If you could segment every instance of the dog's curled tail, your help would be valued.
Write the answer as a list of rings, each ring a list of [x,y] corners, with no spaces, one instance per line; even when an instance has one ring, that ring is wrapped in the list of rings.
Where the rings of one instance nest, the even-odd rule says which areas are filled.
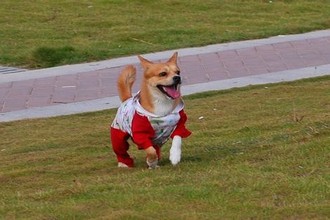
[[[122,102],[123,102],[132,97],[132,87],[135,81],[136,77],[136,68],[132,65],[127,65],[122,71],[119,76],[117,83],[119,96]]]

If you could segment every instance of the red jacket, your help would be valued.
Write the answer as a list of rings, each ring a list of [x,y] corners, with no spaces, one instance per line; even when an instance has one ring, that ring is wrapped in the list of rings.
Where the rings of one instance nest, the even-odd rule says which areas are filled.
[[[118,110],[116,117],[112,123],[111,127],[117,129],[130,135],[135,143],[137,144],[140,149],[145,149],[151,146],[156,146],[161,147],[170,137],[172,138],[177,135],[183,138],[187,137],[192,133],[185,127],[185,123],[187,120],[187,116],[183,109],[184,106],[182,101],[169,115],[163,116],[158,116],[148,112],[141,107],[138,101],[138,95],[134,97],[127,100],[122,104]]]

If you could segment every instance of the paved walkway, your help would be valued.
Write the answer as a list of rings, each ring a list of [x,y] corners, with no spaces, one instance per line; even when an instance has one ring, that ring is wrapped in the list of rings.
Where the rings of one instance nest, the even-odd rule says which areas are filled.
[[[330,30],[324,30],[304,34],[279,36],[265,39],[245,41],[213,45],[195,48],[178,49],[179,55],[179,64],[184,81],[182,91],[184,95],[211,90],[225,89],[253,84],[271,83],[325,75],[330,75]],[[135,64],[138,69],[138,78],[141,78],[142,71],[136,56],[132,56],[104,61],[28,71],[0,74],[0,121],[10,121],[31,118],[45,117],[100,110],[117,107],[120,103],[116,92],[116,79],[121,69],[128,64]],[[174,51],[167,51],[143,55],[148,59],[155,61],[163,61],[168,59]],[[135,85],[134,90],[138,91],[139,81]]]

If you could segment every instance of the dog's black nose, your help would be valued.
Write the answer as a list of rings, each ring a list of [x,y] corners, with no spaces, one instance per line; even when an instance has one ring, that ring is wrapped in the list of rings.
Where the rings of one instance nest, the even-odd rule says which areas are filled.
[[[174,76],[173,79],[174,84],[181,84],[181,77],[179,76]]]

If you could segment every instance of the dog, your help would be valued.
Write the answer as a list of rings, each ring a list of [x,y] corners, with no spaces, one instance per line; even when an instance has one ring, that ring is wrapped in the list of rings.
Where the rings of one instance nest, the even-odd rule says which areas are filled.
[[[113,150],[116,155],[118,163],[118,167],[134,167],[134,159],[128,154],[129,146],[128,140],[130,137],[138,147],[138,149],[146,151],[146,163],[150,169],[158,167],[158,162],[161,158],[161,146],[166,143],[169,138],[173,138],[170,150],[170,160],[173,165],[177,165],[181,159],[181,152],[182,138],[188,137],[191,133],[186,127],[187,116],[184,110],[184,104],[181,97],[180,87],[182,82],[180,74],[180,70],[177,64],[178,53],[176,51],[166,63],[154,63],[138,55],[144,73],[140,90],[136,95],[132,96],[132,87],[136,78],[136,68],[132,65],[126,66],[119,75],[117,84],[119,96],[122,102],[112,123],[110,129],[111,142]]]

